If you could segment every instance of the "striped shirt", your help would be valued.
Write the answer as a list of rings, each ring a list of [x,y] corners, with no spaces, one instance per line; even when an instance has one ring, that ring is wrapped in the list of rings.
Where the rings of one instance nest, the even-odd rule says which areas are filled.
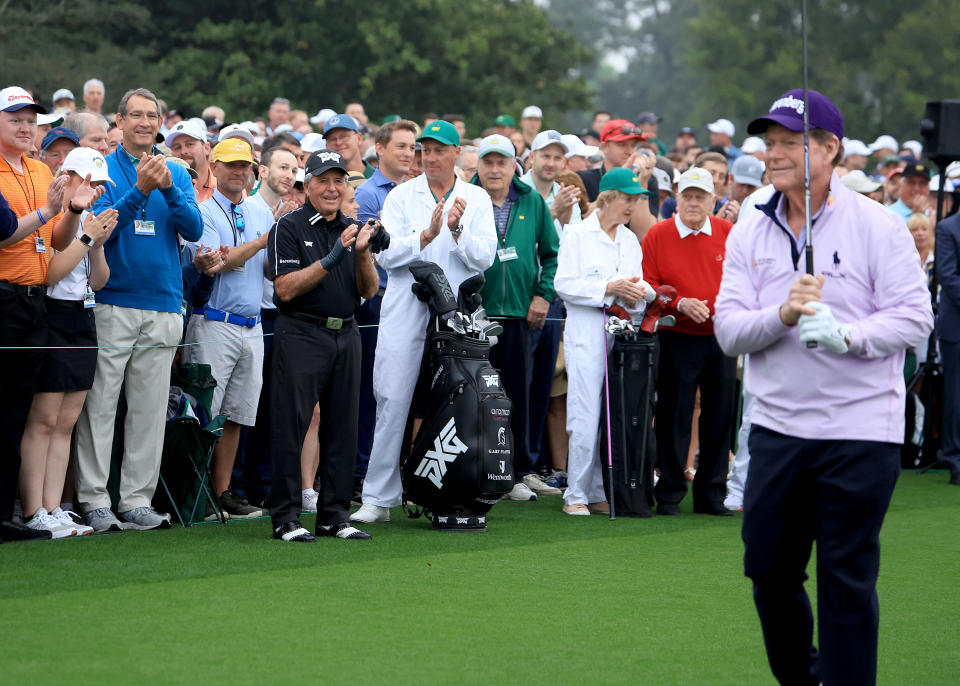
[[[0,281],[24,285],[38,285],[46,282],[49,259],[53,252],[52,242],[54,229],[62,214],[52,218],[44,217],[48,221],[31,235],[0,250]],[[14,168],[0,155],[0,191],[17,217],[23,217],[46,205],[48,187],[53,179],[51,171],[44,163],[22,155],[21,159],[22,173]],[[37,253],[36,236],[43,239],[46,253]]]

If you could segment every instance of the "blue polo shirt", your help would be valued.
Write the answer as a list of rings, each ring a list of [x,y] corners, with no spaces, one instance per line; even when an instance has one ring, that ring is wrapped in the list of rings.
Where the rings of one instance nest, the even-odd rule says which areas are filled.
[[[363,222],[373,219],[378,219],[388,193],[398,185],[386,177],[378,168],[370,178],[356,189],[355,198],[359,206],[357,219]],[[380,288],[385,288],[387,283],[386,271],[377,264]]]
[[[212,197],[200,204],[204,227],[201,241],[190,246],[191,252],[195,254],[199,244],[213,248],[225,245],[232,247],[253,241],[270,231],[274,222],[273,214],[263,204],[244,201],[235,205],[219,191],[215,190]],[[213,290],[206,306],[246,317],[255,317],[260,314],[263,289],[265,250],[260,250],[243,265],[215,277]],[[242,223],[238,218],[241,213],[243,217]]]

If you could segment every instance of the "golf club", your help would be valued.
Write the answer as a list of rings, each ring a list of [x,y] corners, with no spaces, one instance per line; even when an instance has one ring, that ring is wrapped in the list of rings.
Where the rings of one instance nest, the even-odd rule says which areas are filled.
[[[609,517],[611,521],[615,520],[614,485],[614,480],[612,456],[612,434],[610,414],[609,369],[608,357],[606,347],[606,323],[607,311],[605,307],[603,309],[604,320],[603,337],[603,346],[602,353],[604,360],[604,387],[606,407],[606,428],[608,460],[608,500],[610,513]]]
[[[806,271],[809,275],[814,275],[814,262],[812,236],[810,176],[809,132],[808,81],[807,21],[807,8],[806,0],[802,0],[801,13],[802,48],[802,78],[803,100],[803,140],[804,162],[804,191],[805,213],[805,249]],[[817,341],[807,341],[806,347],[811,349],[817,347]]]

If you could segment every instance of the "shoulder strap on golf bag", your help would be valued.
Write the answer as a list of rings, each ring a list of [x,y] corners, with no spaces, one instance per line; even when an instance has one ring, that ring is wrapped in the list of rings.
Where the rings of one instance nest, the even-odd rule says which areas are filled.
[[[430,402],[429,411],[411,452],[400,471],[406,499],[437,515],[484,514],[513,487],[511,418],[512,406],[501,385],[499,374],[489,363],[489,342],[471,339],[452,332],[441,331],[430,334]]]

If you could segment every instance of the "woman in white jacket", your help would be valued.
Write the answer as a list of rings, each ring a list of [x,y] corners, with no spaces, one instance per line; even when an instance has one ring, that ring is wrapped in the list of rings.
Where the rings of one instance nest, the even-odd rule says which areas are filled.
[[[625,308],[636,321],[646,308],[643,297],[650,287],[642,280],[642,253],[639,241],[627,227],[639,201],[648,194],[630,168],[616,168],[606,173],[601,180],[596,211],[583,221],[566,226],[561,239],[554,287],[568,308],[563,342],[568,376],[567,431],[570,436],[568,458],[568,487],[564,495],[563,512],[572,515],[588,515],[592,512],[607,513],[609,508],[604,492],[598,448],[605,358],[613,341],[606,336],[603,308],[615,303]]]

